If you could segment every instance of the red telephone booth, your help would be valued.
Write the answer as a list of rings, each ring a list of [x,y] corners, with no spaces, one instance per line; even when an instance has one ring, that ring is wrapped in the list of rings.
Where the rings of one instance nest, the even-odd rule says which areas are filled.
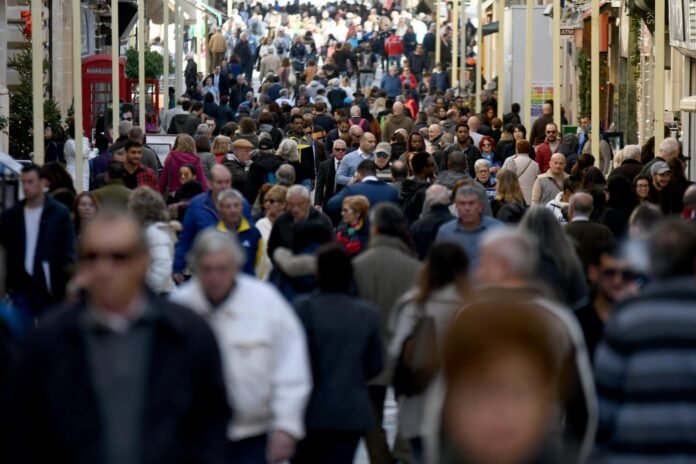
[[[111,115],[110,105],[112,101],[112,77],[111,54],[97,54],[83,59],[82,64],[83,88],[83,128],[86,134],[93,140],[92,128],[96,128],[98,119],[103,116],[105,123],[110,127]],[[127,101],[128,97],[125,73],[125,57],[119,57],[119,98],[123,101]]]
[[[159,126],[160,92],[160,83],[158,79],[145,79],[145,97],[146,119],[147,123],[153,124],[155,128]],[[139,83],[138,79],[127,79],[127,99],[135,106],[134,120],[139,121]],[[147,129],[148,124],[145,125]]]

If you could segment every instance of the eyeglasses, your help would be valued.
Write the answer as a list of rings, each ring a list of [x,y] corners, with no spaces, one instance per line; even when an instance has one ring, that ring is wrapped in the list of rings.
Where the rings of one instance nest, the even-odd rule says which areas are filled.
[[[557,133],[557,131],[556,130],[552,130],[550,131],[546,131],[547,136],[548,135],[552,135]]]
[[[345,148],[334,148],[334,151],[343,152],[347,151],[347,149]]]
[[[482,146],[485,147],[490,147],[493,145],[489,143],[483,143]]]
[[[81,254],[79,260],[84,263],[92,264],[100,260],[106,260],[116,264],[123,264],[133,259],[139,254],[138,250],[133,249],[129,251],[88,251]]]
[[[624,270],[612,268],[602,270],[601,275],[606,278],[614,278],[619,275],[624,281],[629,281],[635,279],[635,273],[629,270]]]

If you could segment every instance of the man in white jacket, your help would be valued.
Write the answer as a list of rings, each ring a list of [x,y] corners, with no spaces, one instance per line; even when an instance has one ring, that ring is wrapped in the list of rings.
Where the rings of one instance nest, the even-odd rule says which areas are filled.
[[[304,411],[312,388],[309,361],[304,331],[292,308],[273,287],[240,273],[246,256],[232,235],[209,229],[199,234],[194,243],[190,263],[195,277],[172,294],[172,300],[188,306],[208,320],[216,336],[220,347],[229,401],[233,411],[233,419],[228,428],[229,448],[229,461],[248,464],[285,462],[294,455],[295,443],[304,437]]]

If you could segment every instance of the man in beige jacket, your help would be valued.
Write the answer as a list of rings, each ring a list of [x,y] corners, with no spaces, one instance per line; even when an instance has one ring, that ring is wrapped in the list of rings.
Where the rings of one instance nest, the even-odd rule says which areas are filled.
[[[219,65],[224,58],[227,50],[227,42],[219,27],[214,30],[215,31],[211,36],[208,42],[208,47],[212,55],[212,59],[209,68],[212,69]]]

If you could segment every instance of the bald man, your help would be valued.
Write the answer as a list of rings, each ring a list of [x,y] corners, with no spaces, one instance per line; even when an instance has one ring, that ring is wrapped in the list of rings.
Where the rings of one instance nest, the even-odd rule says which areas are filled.
[[[471,116],[467,121],[469,129],[469,136],[472,138],[474,147],[478,148],[480,144],[481,140],[483,136],[482,134],[478,132],[480,128],[481,124],[479,118],[476,116]]]
[[[614,235],[608,227],[590,221],[590,217],[593,211],[593,199],[591,195],[585,192],[579,192],[574,194],[570,197],[568,209],[569,222],[565,227],[565,232],[577,244],[581,260],[585,266],[590,262],[590,258],[594,251],[614,241]]]
[[[413,120],[404,114],[404,107],[402,103],[396,101],[392,108],[392,114],[387,119],[384,130],[382,133],[382,141],[386,142],[390,142],[391,137],[399,128],[406,130],[409,134],[414,131],[414,125]]]
[[[568,174],[564,171],[566,163],[565,156],[560,153],[556,153],[551,156],[548,171],[538,176],[534,184],[532,192],[532,206],[539,205],[544,206],[558,195],[558,193],[563,191],[563,182],[568,178]]]

